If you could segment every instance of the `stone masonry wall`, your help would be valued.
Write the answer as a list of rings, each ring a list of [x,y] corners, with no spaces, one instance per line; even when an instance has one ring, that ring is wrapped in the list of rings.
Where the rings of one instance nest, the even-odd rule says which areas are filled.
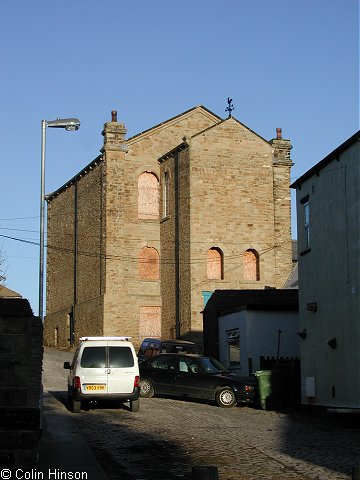
[[[3,454],[12,460],[12,465],[16,466],[21,461],[30,464],[36,454],[40,436],[40,419],[42,360],[42,337],[43,331],[41,319],[33,315],[28,301],[20,298],[0,299],[0,436],[0,464]]]
[[[161,335],[168,337],[176,334],[176,295],[175,242],[179,242],[180,265],[179,278],[180,306],[178,332],[181,336],[201,342],[203,298],[202,292],[218,289],[282,287],[291,269],[291,251],[288,178],[291,164],[275,167],[273,160],[274,147],[232,117],[223,121],[202,107],[196,107],[125,141],[126,127],[117,121],[116,115],[104,125],[102,157],[48,201],[47,314],[45,324],[45,343],[53,346],[56,339],[60,348],[69,347],[70,317],[74,317],[75,335],[130,335],[136,347],[141,341],[140,332],[144,333],[144,325],[140,325],[140,311],[162,309]],[[138,218],[138,178],[144,171],[155,175],[159,182],[159,218]],[[139,277],[139,254],[144,247],[151,247],[159,253],[161,266],[159,279],[144,279]],[[213,247],[221,249],[224,260],[224,279],[207,280],[207,251]],[[260,280],[244,281],[243,255],[248,248],[258,251],[260,266]],[[167,219],[162,219],[162,177],[165,167],[170,173],[170,212]],[[176,194],[178,194],[179,231],[176,237],[175,208]],[[178,187],[175,181],[175,160],[179,166]],[[182,143],[176,160],[177,151],[171,152]]]
[[[291,272],[291,251],[287,248],[290,241],[290,220],[287,202],[279,203],[277,212],[278,224],[274,223],[273,149],[269,144],[234,119],[230,119],[188,140],[189,148],[178,152],[180,172],[179,204],[180,246],[181,334],[201,343],[203,299],[201,291],[212,291],[216,289],[261,289],[266,286],[283,287],[279,283]],[[215,246],[223,252],[224,266],[224,279],[213,280],[207,279],[207,251]],[[255,281],[244,280],[243,255],[248,248],[258,251],[260,262],[260,279]],[[283,196],[289,191],[286,177],[276,175],[276,195],[280,191]],[[171,238],[169,230],[175,226],[175,220],[171,219],[173,223],[163,222],[161,234]],[[162,169],[170,168],[173,177],[176,152],[171,159],[163,162]],[[171,291],[171,280],[166,277],[166,283],[162,287],[164,292]],[[276,235],[281,232],[283,243],[278,247]],[[275,252],[279,259],[277,266]],[[163,294],[163,307],[166,300]],[[173,189],[177,186],[171,183]]]
[[[45,329],[44,344],[61,348],[70,348],[70,319],[73,318],[73,341],[76,342],[80,335],[98,335],[103,329],[102,295],[105,288],[105,271],[103,249],[104,230],[103,225],[103,214],[102,163],[100,162],[48,202],[47,297],[47,313],[44,325]]]
[[[208,112],[201,110],[195,110],[132,138],[125,142],[126,151],[104,148],[106,152],[106,212],[107,219],[106,228],[107,278],[104,311],[105,311],[104,334],[130,335],[136,347],[141,342],[139,319],[141,307],[162,307],[160,284],[161,280],[144,280],[139,278],[138,271],[139,252],[145,246],[155,248],[163,258],[160,243],[160,227],[161,211],[158,219],[138,219],[138,179],[142,172],[152,172],[160,181],[160,168],[157,161],[160,156],[181,143],[183,136],[194,133],[215,123],[217,119]],[[172,335],[171,327],[165,322],[161,330],[167,336]],[[112,129],[110,122],[106,128]]]

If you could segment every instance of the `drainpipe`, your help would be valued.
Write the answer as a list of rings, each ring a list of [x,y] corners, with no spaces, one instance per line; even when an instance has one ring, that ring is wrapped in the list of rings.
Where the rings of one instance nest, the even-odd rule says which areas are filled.
[[[180,231],[179,208],[179,193],[180,189],[179,172],[179,152],[177,149],[175,156],[174,174],[175,192],[175,298],[175,333],[176,339],[180,339],[180,264],[179,266],[180,253],[179,248],[180,250]]]

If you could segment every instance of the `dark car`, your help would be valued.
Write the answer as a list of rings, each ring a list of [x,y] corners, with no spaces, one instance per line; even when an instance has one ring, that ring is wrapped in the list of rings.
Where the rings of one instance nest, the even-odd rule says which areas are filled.
[[[186,354],[162,354],[139,363],[140,377],[140,397],[151,397],[157,394],[170,396],[195,398],[214,401],[221,407],[232,407],[239,403],[250,404],[255,401],[256,380],[238,376],[230,372],[214,358],[206,356]]]
[[[145,338],[142,342],[138,352],[138,357],[139,361],[158,355],[161,353],[188,353],[197,354],[199,353],[198,346],[194,343],[190,341],[171,339]]]

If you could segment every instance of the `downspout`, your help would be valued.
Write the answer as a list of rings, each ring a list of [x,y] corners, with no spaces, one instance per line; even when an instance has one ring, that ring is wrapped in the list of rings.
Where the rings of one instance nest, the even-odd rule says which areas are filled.
[[[175,333],[176,339],[180,339],[180,308],[181,304],[180,299],[180,267],[179,263],[180,255],[180,235],[179,206],[179,193],[180,189],[179,170],[179,150],[177,150],[175,156],[174,174],[175,192]]]
[[[77,264],[78,232],[78,195],[77,180],[74,183],[74,249],[73,272],[73,305],[71,309],[70,318],[70,345],[73,345],[75,341],[75,320],[76,314],[77,292]]]
[[[77,181],[74,184],[75,193],[74,194],[74,258],[73,273],[74,277],[73,292],[73,301],[74,309],[77,302],[77,261],[78,257],[77,253],[78,245],[78,194]]]
[[[103,269],[102,271],[103,259],[103,205],[104,207],[103,194],[104,194],[103,189],[104,182],[103,180],[104,164],[103,162],[100,166],[101,171],[100,176],[100,230],[100,234],[99,249],[100,247],[99,256],[99,296],[101,296],[102,292],[102,277]]]
[[[349,247],[349,225],[348,214],[347,187],[347,167],[345,163],[344,168],[344,186],[345,208],[345,219],[346,227],[345,231],[346,239],[346,258],[347,270],[346,274],[347,276],[346,283],[349,284],[350,282],[350,268]]]

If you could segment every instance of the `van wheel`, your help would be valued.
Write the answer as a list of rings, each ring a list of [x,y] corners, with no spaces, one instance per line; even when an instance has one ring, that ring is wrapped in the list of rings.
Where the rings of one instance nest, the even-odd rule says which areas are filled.
[[[144,398],[150,398],[154,396],[154,388],[151,382],[147,379],[141,379],[140,382],[140,396]]]
[[[135,400],[130,400],[130,411],[133,412],[138,412],[139,410],[140,404],[139,399]]]
[[[79,401],[74,400],[71,396],[68,396],[68,404],[69,410],[73,413],[80,413],[81,411],[81,402]]]

